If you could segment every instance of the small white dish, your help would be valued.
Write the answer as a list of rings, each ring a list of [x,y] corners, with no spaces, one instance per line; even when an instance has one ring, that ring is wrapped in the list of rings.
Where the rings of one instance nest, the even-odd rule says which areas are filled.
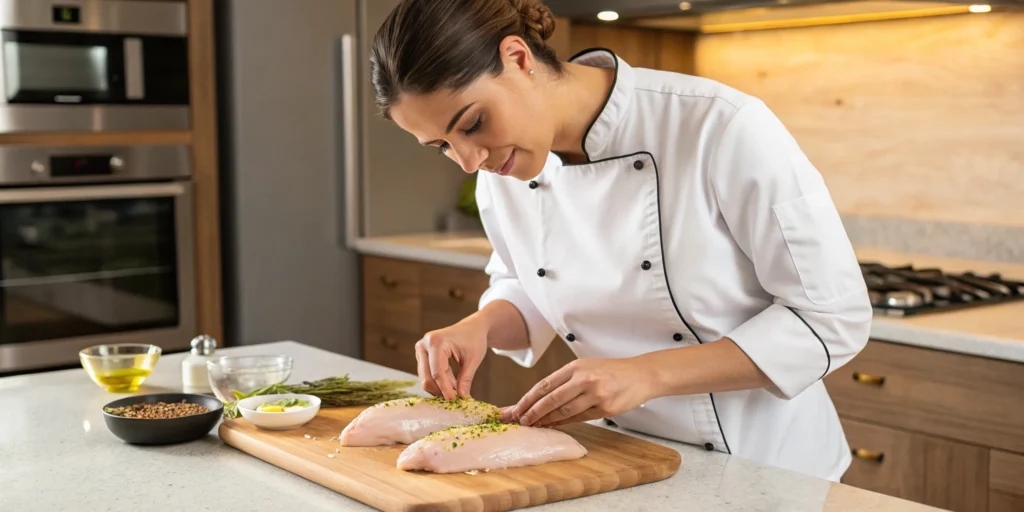
[[[256,396],[243,399],[238,402],[238,409],[242,417],[260,428],[270,430],[285,430],[294,428],[304,425],[313,419],[320,409],[321,401],[318,397],[312,395],[298,394],[275,394],[271,395]],[[257,410],[259,406],[265,403],[275,402],[287,398],[295,398],[311,403],[307,407],[297,410],[282,412],[262,412]]]

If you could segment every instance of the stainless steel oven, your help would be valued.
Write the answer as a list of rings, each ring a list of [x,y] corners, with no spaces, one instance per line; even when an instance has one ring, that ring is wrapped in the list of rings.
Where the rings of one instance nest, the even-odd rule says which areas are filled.
[[[185,129],[189,128],[189,87],[186,3],[165,1],[73,0],[0,0],[0,91],[0,132],[87,131]]]
[[[167,351],[187,348],[190,339],[196,335],[192,190],[188,146],[92,147],[45,148],[0,146],[0,374],[76,364],[80,348],[99,343],[136,342],[157,344]]]

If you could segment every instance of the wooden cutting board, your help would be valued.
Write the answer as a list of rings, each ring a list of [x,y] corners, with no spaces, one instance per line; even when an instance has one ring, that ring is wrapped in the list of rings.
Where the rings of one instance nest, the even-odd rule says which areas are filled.
[[[682,463],[677,451],[647,441],[589,424],[570,425],[559,428],[572,436],[587,448],[589,454],[580,459],[519,468],[469,474],[440,474],[401,471],[396,468],[396,460],[406,445],[386,447],[342,447],[337,440],[331,440],[366,407],[323,408],[314,420],[298,428],[285,431],[270,431],[259,429],[244,419],[224,420],[218,433],[225,443],[274,465],[376,508],[387,511],[493,511],[514,509],[596,494],[665,479],[673,475]]]

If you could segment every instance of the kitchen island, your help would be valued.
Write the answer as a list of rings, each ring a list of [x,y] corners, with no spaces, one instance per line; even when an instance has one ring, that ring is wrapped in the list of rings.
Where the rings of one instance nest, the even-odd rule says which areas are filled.
[[[140,447],[125,444],[106,429],[101,410],[105,404],[123,396],[109,394],[91,382],[82,369],[0,378],[0,494],[0,510],[93,511],[233,510],[304,511],[373,510],[364,505],[248,455],[219,441],[216,428],[199,441],[164,447]],[[759,464],[741,458],[631,433],[680,451],[683,463],[674,477],[655,483],[542,506],[537,510],[689,510],[712,511],[756,510],[813,511],[915,511],[938,510],[911,502]],[[353,379],[411,378],[410,374],[292,342],[220,349],[218,354],[282,354],[294,357],[293,382],[349,373]],[[180,354],[164,355],[139,393],[180,392]]]

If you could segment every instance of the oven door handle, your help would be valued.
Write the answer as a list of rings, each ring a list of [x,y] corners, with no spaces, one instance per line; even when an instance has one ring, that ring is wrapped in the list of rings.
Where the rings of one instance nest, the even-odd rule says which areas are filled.
[[[100,200],[134,198],[170,197],[181,196],[187,193],[186,184],[175,182],[170,183],[93,186],[81,186],[49,188],[0,189],[0,204],[8,204],[75,201],[84,200]]]

